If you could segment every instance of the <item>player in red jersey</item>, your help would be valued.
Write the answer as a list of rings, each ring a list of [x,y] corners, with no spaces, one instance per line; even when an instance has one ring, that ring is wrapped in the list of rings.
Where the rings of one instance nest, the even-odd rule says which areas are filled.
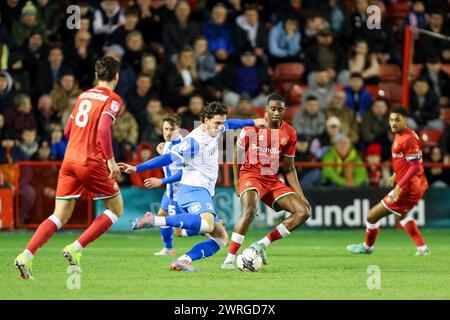
[[[391,214],[394,214],[401,218],[400,223],[405,230],[417,246],[416,256],[428,255],[432,253],[427,246],[413,218],[408,213],[419,201],[424,195],[428,187],[422,164],[422,157],[419,138],[415,132],[408,127],[408,120],[406,108],[398,107],[391,110],[389,120],[390,127],[395,136],[392,146],[392,153],[394,174],[391,179],[391,184],[396,187],[379,203],[370,210],[367,217],[366,228],[366,238],[364,243],[352,244],[347,247],[350,252],[356,254],[369,254],[373,252],[376,239],[379,232],[379,220]]]
[[[74,243],[70,244],[63,249],[63,254],[72,266],[79,268],[81,253],[82,249],[107,231],[112,224],[117,221],[123,211],[123,202],[120,190],[115,180],[121,175],[120,170],[115,161],[112,147],[111,134],[111,128],[116,118],[121,112],[123,103],[120,97],[113,92],[119,79],[120,63],[111,57],[105,57],[96,61],[95,72],[98,82],[97,86],[81,94],[77,99],[76,104],[65,129],[65,134],[69,139],[64,159],[59,173],[54,213],[39,226],[23,253],[19,254],[15,261],[15,266],[19,269],[22,279],[29,279],[31,275],[32,259],[37,250],[45,244],[57,229],[61,228],[71,217],[76,201],[85,189],[94,195],[94,200],[103,200],[107,209],[89,226]]]
[[[242,244],[246,234],[257,212],[258,198],[262,200],[265,204],[277,210],[286,210],[292,214],[262,239],[250,246],[258,251],[263,259],[263,263],[267,264],[265,251],[269,244],[285,237],[307,220],[310,215],[310,206],[304,195],[299,183],[294,163],[294,159],[296,147],[296,130],[283,120],[286,108],[284,98],[277,94],[273,94],[268,97],[266,108],[266,119],[269,125],[269,129],[259,129],[252,127],[244,127],[236,143],[234,162],[234,180],[236,192],[241,200],[242,213],[235,226],[231,239],[228,255],[222,265],[222,269],[234,269],[236,253]],[[283,162],[282,170],[289,186],[282,183],[278,177],[281,161]],[[238,152],[242,155],[245,151],[245,161],[239,171]]]

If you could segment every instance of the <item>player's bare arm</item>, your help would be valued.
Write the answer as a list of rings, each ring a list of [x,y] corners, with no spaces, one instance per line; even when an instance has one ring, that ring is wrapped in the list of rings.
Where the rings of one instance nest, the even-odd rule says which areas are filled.
[[[298,180],[297,173],[296,171],[294,158],[289,157],[285,157],[284,160],[283,167],[283,171],[286,177],[287,182],[288,184],[299,196],[307,205],[310,209],[310,205],[305,196]]]

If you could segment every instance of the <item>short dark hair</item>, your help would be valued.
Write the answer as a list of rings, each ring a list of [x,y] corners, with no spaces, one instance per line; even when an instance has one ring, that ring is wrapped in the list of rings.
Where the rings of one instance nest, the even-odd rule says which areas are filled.
[[[407,117],[408,116],[408,112],[406,108],[402,106],[396,106],[391,109],[389,113],[391,114],[392,113],[396,113],[402,115],[403,117]]]
[[[200,115],[200,118],[203,123],[205,119],[212,119],[214,116],[219,115],[227,115],[228,113],[228,108],[226,104],[221,102],[215,101],[213,102],[207,103]]]
[[[420,76],[418,77],[414,80],[413,85],[417,82],[426,82],[428,85],[429,83],[428,79],[424,76]]]
[[[361,73],[357,72],[351,72],[350,77],[351,78],[358,78],[363,79],[363,77]]]
[[[172,113],[173,114],[168,113],[170,114],[166,114],[162,119],[163,122],[167,122],[171,125],[176,127],[180,127],[182,122],[182,121],[179,115]]]
[[[282,96],[276,93],[273,93],[269,95],[267,99],[267,104],[271,103],[269,102],[272,101],[280,101],[284,103],[285,103],[285,98]]]
[[[318,101],[318,97],[315,95],[308,95],[305,100],[306,101]]]
[[[127,7],[124,11],[124,16],[130,16],[130,15],[139,17],[140,15],[140,14],[139,10],[135,7]]]
[[[108,57],[103,57],[96,61],[95,67],[95,71],[97,75],[98,80],[105,81],[111,81],[115,78],[116,74],[120,72],[120,62],[111,57],[107,56]]]

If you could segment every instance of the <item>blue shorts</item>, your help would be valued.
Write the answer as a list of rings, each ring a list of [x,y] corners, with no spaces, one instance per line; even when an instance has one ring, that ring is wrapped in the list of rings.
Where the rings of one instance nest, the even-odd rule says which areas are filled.
[[[165,192],[163,197],[161,201],[161,209],[167,212],[168,212],[169,215],[174,215],[182,213],[182,211],[179,207],[177,202],[167,197],[167,193]]]
[[[180,184],[177,195],[178,205],[184,212],[186,212],[199,215],[206,212],[212,213],[216,218],[217,216],[212,198],[208,190],[202,187],[197,187]]]

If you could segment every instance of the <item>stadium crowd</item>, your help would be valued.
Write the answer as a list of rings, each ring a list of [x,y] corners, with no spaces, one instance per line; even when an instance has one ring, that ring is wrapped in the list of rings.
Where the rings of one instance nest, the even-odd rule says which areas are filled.
[[[124,99],[126,109],[113,128],[113,141],[117,161],[144,161],[155,154],[156,146],[162,141],[161,122],[165,112],[176,112],[181,116],[183,129],[192,130],[205,102],[213,100],[222,100],[230,106],[230,118],[255,118],[264,114],[263,110],[268,93],[276,91],[286,96],[288,119],[298,133],[296,160],[309,162],[378,164],[390,160],[390,147],[393,137],[387,128],[389,108],[398,103],[382,90],[386,67],[402,69],[403,29],[408,25],[450,36],[448,1],[354,0],[270,0],[253,2],[244,0],[105,0],[99,1],[5,0],[0,2],[0,158],[2,183],[11,182],[11,166],[18,161],[39,161],[62,160],[67,142],[63,130],[78,95],[94,85],[94,64],[97,58],[106,55],[121,60],[122,67],[116,92]],[[450,162],[450,126],[441,116],[442,110],[449,108],[450,79],[446,65],[450,63],[450,42],[414,32],[414,64],[419,67],[410,86],[410,125],[415,131],[428,130],[439,137],[424,147],[425,160],[431,162]],[[298,168],[299,176],[304,187],[324,185],[347,186],[386,186],[391,172],[375,166],[349,168],[344,166],[317,168]],[[295,83],[288,88],[275,80],[277,66],[301,63],[304,69]],[[442,168],[430,168],[425,170],[431,186],[447,186],[450,182],[450,172]],[[379,29],[369,29],[367,7],[374,3],[381,8],[382,19]],[[73,18],[65,9],[72,4],[79,6],[81,16],[77,28],[72,28]],[[293,87],[299,89],[299,94],[292,98]],[[403,14],[395,10],[387,12],[386,8],[403,9]],[[140,184],[132,180],[123,183]]]

